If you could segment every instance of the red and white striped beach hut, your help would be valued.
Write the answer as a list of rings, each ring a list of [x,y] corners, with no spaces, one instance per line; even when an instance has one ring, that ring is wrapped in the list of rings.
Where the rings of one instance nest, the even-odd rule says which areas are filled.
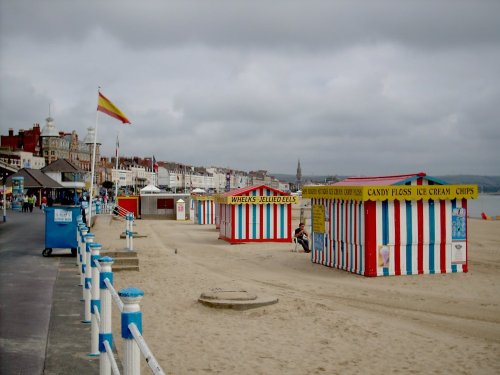
[[[191,196],[194,203],[194,223],[202,225],[215,224],[215,204],[213,196]]]
[[[263,185],[259,185],[232,190],[215,198],[219,205],[220,234],[219,238],[232,243],[255,242],[291,242],[292,204],[298,203],[298,198],[282,191]]]
[[[215,206],[215,216],[214,221],[215,219],[215,225],[216,229],[220,229],[220,204],[219,202],[215,200],[214,202]]]
[[[405,175],[373,177],[353,177],[329,186],[306,186],[303,190],[303,198],[311,198],[312,214],[312,262],[367,276],[401,275],[467,272],[468,268],[467,247],[467,199],[477,198],[477,185],[451,185],[422,173]]]

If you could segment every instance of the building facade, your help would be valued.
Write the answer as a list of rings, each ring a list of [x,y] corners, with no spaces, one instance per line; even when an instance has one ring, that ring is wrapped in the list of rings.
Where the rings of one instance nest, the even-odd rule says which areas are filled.
[[[37,169],[42,169],[45,165],[45,159],[41,157],[37,156],[30,152],[18,150],[13,151],[11,150],[2,148],[0,151],[0,160],[18,170],[22,168]]]
[[[79,139],[78,134],[74,130],[70,133],[61,132],[56,129],[53,118],[49,116],[46,120],[46,124],[41,133],[41,154],[45,159],[47,165],[59,159],[66,159],[71,161],[74,165],[83,170],[87,171],[91,171],[91,164],[93,149],[93,143],[95,135],[94,128],[89,127],[87,135],[82,143]],[[100,158],[100,143],[96,143],[96,167]]]
[[[27,130],[21,129],[19,130],[17,135],[14,134],[14,130],[10,128],[7,135],[1,135],[1,147],[12,151],[19,150],[32,153],[32,154],[39,155],[40,149],[40,137],[41,133],[39,124],[34,124],[32,129]]]

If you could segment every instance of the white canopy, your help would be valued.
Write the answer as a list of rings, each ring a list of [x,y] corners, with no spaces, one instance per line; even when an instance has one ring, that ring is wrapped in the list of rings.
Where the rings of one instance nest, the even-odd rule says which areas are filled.
[[[161,191],[161,189],[160,189],[155,186],[151,184],[147,185],[147,186],[140,190],[141,194],[149,194],[160,193]]]
[[[190,192],[193,193],[198,194],[202,193],[206,193],[207,192],[203,189],[199,188],[195,188],[195,189]]]

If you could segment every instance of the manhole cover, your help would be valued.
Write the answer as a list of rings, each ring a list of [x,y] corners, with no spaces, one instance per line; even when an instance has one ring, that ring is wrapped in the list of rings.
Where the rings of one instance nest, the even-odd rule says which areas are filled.
[[[211,307],[230,308],[240,310],[244,310],[273,304],[278,302],[278,299],[274,297],[262,295],[259,296],[246,290],[240,289],[215,288],[201,294],[198,301],[203,304]]]
[[[245,290],[227,290],[219,288],[215,288],[201,294],[200,298],[212,300],[224,300],[245,301],[253,300],[257,299],[257,296]]]

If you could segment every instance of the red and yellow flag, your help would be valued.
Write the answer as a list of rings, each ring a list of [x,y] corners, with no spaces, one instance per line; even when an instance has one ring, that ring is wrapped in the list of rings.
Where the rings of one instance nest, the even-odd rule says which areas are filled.
[[[121,122],[125,124],[126,123],[131,124],[131,123],[121,110],[115,106],[112,102],[99,92],[98,103],[98,105],[97,110],[102,112],[121,121]]]

